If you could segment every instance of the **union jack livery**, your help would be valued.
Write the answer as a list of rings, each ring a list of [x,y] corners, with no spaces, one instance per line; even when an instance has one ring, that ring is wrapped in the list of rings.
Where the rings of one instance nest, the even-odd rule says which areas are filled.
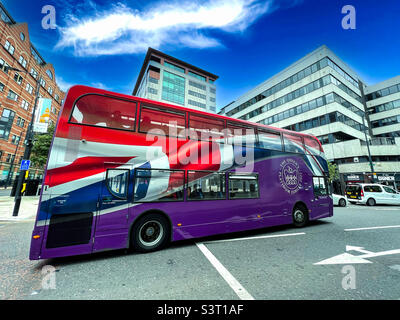
[[[310,220],[333,216],[332,202],[327,181],[328,167],[320,142],[313,136],[153,101],[83,86],[75,86],[69,89],[59,117],[49,154],[37,215],[31,241],[30,260],[91,253],[129,247],[142,252],[157,250],[172,241],[292,223],[299,228]]]

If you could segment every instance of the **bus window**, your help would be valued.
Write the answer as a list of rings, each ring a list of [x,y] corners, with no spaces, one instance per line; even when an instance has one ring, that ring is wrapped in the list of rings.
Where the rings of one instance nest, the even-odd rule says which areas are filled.
[[[225,173],[218,173],[199,171],[188,171],[188,177],[187,200],[207,200],[224,199],[226,198],[225,187]]]
[[[328,189],[327,184],[324,177],[313,177],[314,194],[316,197],[319,196],[323,196],[328,194]]]
[[[134,102],[128,101],[96,94],[89,94],[83,96],[76,101],[70,120],[70,122],[74,123],[97,126],[109,128],[120,129],[134,131],[135,129],[135,125],[136,103]]]
[[[228,142],[229,144],[240,145],[245,145],[254,146],[256,139],[255,132],[254,128],[251,127],[239,126],[228,124],[227,129]]]
[[[150,133],[159,135],[163,135],[173,137],[185,137],[185,113],[177,112],[169,110],[164,110],[159,108],[147,106],[142,106],[141,108],[139,128],[139,132],[146,133]]]
[[[262,148],[266,149],[282,151],[282,144],[281,137],[279,133],[275,133],[259,130],[258,131],[258,135],[259,147]]]
[[[219,119],[213,119],[206,117],[199,116],[197,115],[189,114],[189,120],[190,138],[195,139],[208,141],[211,140],[224,143],[224,121]]]
[[[285,152],[301,153],[305,153],[305,151],[303,145],[303,141],[301,136],[285,134],[284,132],[283,136],[284,140],[284,146]]]
[[[183,201],[184,174],[183,170],[150,169],[149,169],[135,169],[135,182],[134,201],[139,202],[149,202],[172,201]]]
[[[319,155],[323,154],[323,151],[321,146],[319,142],[316,138],[310,137],[304,137],[304,142],[307,149],[313,154]]]
[[[234,199],[255,198],[259,198],[258,178],[258,174],[238,174],[231,173],[229,176],[229,199]]]
[[[121,199],[126,199],[127,197],[127,191],[129,175],[129,170],[125,169],[108,169],[107,172],[107,179],[106,177],[107,188],[109,189],[110,193],[117,197]]]

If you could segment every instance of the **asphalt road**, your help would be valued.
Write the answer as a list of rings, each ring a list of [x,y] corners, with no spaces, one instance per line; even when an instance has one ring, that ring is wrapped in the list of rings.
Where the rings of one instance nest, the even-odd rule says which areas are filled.
[[[313,223],[302,229],[285,226],[174,243],[164,250],[148,254],[128,253],[124,250],[81,256],[35,261],[28,260],[29,244],[33,222],[0,222],[0,246],[2,250],[0,258],[0,299],[160,299],[187,300],[292,299],[300,300],[329,299],[400,299],[400,211],[400,207],[378,206],[373,208],[351,205],[346,208],[335,207],[334,216]],[[43,282],[42,268],[48,265],[54,267],[54,282]],[[315,264],[333,257],[333,264]],[[54,285],[55,289],[46,288],[42,283],[47,283],[47,287]],[[355,259],[361,260],[365,263],[354,263]]]

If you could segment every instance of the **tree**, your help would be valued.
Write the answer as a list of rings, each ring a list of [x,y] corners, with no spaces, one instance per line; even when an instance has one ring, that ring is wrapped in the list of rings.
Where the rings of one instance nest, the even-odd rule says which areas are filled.
[[[54,125],[50,125],[46,134],[35,135],[35,137],[31,155],[31,160],[33,163],[35,167],[44,167],[46,164],[48,155],[52,140],[55,128],[55,126]]]
[[[328,167],[329,175],[328,179],[329,183],[331,183],[335,180],[339,179],[339,173],[337,165],[334,163],[328,162]]]

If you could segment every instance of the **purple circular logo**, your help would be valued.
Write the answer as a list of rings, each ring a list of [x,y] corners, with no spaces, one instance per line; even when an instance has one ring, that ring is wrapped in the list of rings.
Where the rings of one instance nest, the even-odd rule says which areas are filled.
[[[301,172],[300,172],[298,163],[292,159],[285,159],[280,165],[279,177],[280,183],[287,193],[294,194],[301,188],[302,176]]]

